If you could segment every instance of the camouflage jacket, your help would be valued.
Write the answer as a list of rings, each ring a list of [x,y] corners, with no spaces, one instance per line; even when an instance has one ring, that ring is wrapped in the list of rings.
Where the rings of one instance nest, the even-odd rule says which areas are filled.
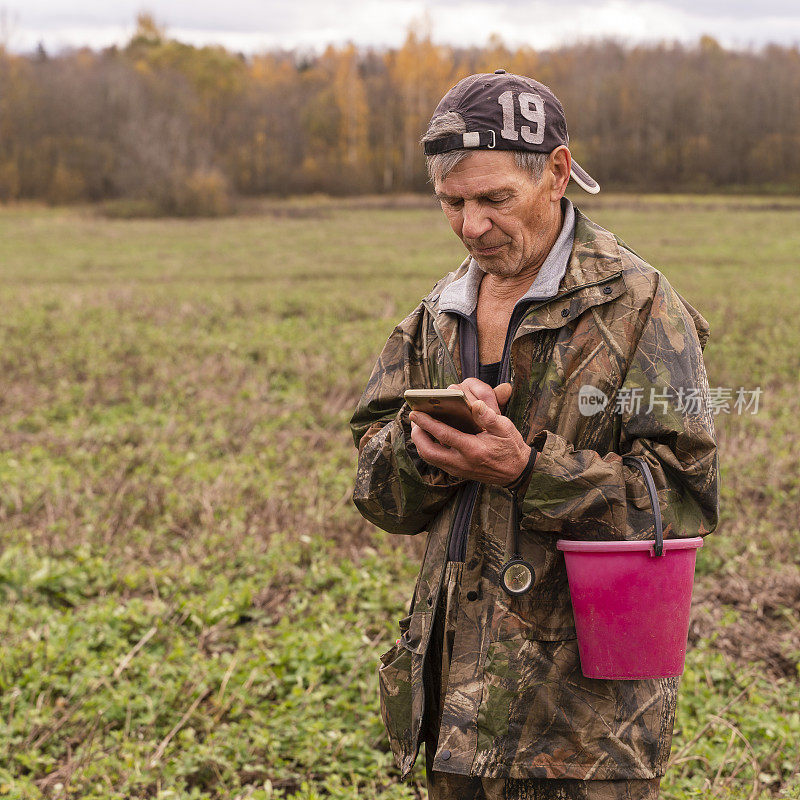
[[[564,560],[556,539],[644,539],[654,537],[648,494],[640,471],[623,463],[623,453],[645,458],[657,487],[665,537],[702,536],[714,530],[718,519],[718,458],[702,351],[710,334],[706,320],[677,293],[668,280],[616,237],[576,210],[574,245],[556,297],[530,306],[516,332],[510,351],[512,394],[505,412],[528,442],[539,450],[529,485],[520,500],[519,543],[522,556],[535,567],[535,584],[527,594],[513,599],[499,587],[499,570],[508,557],[513,498],[506,489],[481,483],[469,528],[458,619],[434,769],[473,776],[593,779],[651,778],[663,774],[669,756],[679,678],[620,681],[587,679],[581,673]],[[409,774],[417,757],[425,712],[422,676],[455,513],[465,482],[423,462],[411,442],[405,388],[443,388],[462,379],[456,314],[437,311],[442,288],[466,273],[468,261],[438,282],[429,295],[394,329],[381,353],[350,423],[359,452],[354,501],[363,516],[389,533],[427,533],[426,550],[407,616],[400,621],[401,641],[382,656],[378,674],[382,716],[402,778]],[[606,406],[594,415],[580,412],[581,386],[596,387],[608,397]]]

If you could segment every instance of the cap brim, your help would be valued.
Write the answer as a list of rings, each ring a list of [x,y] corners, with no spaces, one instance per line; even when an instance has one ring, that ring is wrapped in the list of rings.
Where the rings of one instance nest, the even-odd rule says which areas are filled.
[[[591,194],[597,194],[600,190],[599,184],[574,160],[571,161],[571,177],[582,189]]]

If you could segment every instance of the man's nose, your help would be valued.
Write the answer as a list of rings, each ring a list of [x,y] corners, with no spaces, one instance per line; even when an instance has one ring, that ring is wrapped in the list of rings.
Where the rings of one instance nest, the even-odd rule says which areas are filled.
[[[465,202],[463,212],[462,236],[467,239],[477,239],[491,229],[492,223],[481,204],[475,203]]]

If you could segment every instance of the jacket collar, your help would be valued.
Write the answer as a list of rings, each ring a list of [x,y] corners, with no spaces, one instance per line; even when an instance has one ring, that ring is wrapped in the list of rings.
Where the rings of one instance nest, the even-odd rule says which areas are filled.
[[[575,213],[575,236],[571,256],[559,290],[559,296],[572,292],[584,285],[589,285],[610,277],[622,269],[622,261],[619,246],[615,235],[592,221],[576,208]]]
[[[570,323],[590,308],[614,300],[626,291],[621,254],[617,239],[612,233],[593,222],[576,208],[575,237],[572,252],[557,295],[551,299],[532,306],[517,330],[515,338],[537,330],[560,328]]]

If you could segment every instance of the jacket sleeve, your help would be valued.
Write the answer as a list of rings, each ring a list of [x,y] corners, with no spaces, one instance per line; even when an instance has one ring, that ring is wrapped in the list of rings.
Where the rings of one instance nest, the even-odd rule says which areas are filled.
[[[353,501],[363,517],[390,533],[415,534],[421,531],[464,481],[428,464],[419,455],[412,441],[409,417],[410,408],[403,398],[404,390],[412,388],[434,388],[428,366],[428,358],[431,341],[427,335],[425,308],[421,305],[394,329],[380,355],[350,422],[355,444],[359,451]]]
[[[718,454],[702,348],[694,322],[683,301],[662,275],[617,398],[609,398],[611,413],[619,415],[619,450],[602,455],[593,450],[576,450],[562,437],[545,429],[535,434],[532,444],[539,450],[526,491],[520,498],[521,528],[554,532],[571,539],[646,539],[654,537],[653,517],[644,481],[638,469],[623,464],[621,453],[645,458],[657,488],[665,538],[704,536],[717,528],[719,509]]]

